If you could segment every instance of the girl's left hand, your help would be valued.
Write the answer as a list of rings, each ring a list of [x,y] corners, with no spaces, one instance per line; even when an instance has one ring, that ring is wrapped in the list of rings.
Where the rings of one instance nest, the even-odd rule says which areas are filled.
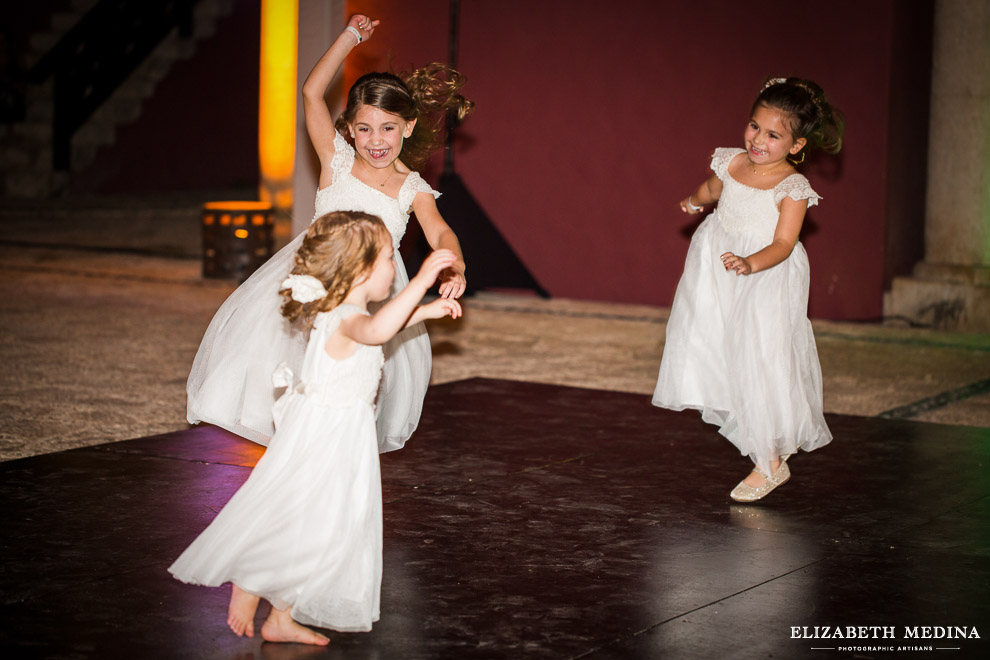
[[[447,268],[441,273],[439,291],[439,295],[443,298],[448,299],[455,299],[461,297],[466,289],[466,279],[463,273],[457,268],[453,266]]]
[[[432,319],[438,319],[449,315],[453,319],[459,318],[462,314],[462,309],[460,303],[453,299],[439,298],[421,307],[425,318]]]
[[[747,275],[752,273],[752,266],[746,258],[737,256],[730,252],[728,252],[720,256],[723,265],[727,271],[735,271],[737,275]]]

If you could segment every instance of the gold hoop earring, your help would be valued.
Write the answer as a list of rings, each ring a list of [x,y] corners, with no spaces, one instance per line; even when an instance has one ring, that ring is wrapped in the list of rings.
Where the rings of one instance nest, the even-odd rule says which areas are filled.
[[[806,152],[802,151],[800,155],[801,157],[799,161],[795,158],[788,157],[788,161],[789,159],[794,165],[798,165],[804,162],[806,157]]]

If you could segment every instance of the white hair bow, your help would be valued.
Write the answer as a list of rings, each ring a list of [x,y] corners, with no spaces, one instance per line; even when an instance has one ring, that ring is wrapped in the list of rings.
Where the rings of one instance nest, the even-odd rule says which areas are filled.
[[[289,367],[286,362],[281,362],[276,368],[272,376],[272,383],[275,388],[293,388],[294,375],[293,371]]]
[[[326,296],[327,292],[322,282],[318,279],[309,275],[302,275],[290,274],[282,283],[280,290],[288,289],[291,290],[291,297],[294,301],[305,304],[318,300]]]

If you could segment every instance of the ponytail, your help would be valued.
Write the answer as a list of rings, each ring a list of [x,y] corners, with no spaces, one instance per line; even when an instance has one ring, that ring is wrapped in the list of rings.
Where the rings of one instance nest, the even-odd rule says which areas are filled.
[[[828,102],[821,87],[812,81],[794,77],[769,79],[753,106],[753,112],[760,105],[779,110],[791,116],[790,128],[794,139],[804,138],[808,141],[803,151],[821,150],[832,154],[840,152],[844,127],[844,115]]]

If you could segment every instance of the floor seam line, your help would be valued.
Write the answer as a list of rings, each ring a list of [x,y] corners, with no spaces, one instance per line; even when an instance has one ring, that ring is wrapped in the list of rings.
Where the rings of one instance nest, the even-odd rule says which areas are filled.
[[[965,345],[949,343],[941,341],[927,341],[915,338],[876,337],[868,336],[858,336],[835,332],[822,331],[814,333],[816,338],[825,338],[836,339],[845,341],[889,344],[912,345],[936,348],[967,350],[982,352],[990,352],[990,345]]]
[[[964,507],[973,505],[983,500],[990,498],[990,494],[985,494],[968,501],[957,504],[927,518],[924,521],[895,530],[880,540],[885,543],[889,543],[889,537],[893,534],[901,534],[925,525],[931,524],[947,514],[955,512]],[[928,547],[926,546],[916,546],[909,542],[904,543],[909,547]]]
[[[143,458],[148,458],[179,461],[190,463],[196,463],[206,465],[222,465],[246,469],[253,470],[254,466],[247,466],[229,462],[221,461],[210,461],[199,459],[193,459],[181,457],[129,451],[117,450],[111,447],[101,451],[108,453],[113,453],[117,455],[125,455]]]
[[[910,419],[922,413],[942,408],[950,404],[965,400],[973,396],[990,392],[990,378],[979,381],[933,395],[908,404],[896,407],[880,413],[875,417],[883,419]]]
[[[770,583],[777,580],[825,561],[827,557],[823,557],[814,561],[773,577],[729,595],[723,597],[709,603],[698,606],[661,621],[641,630],[634,632],[627,636],[620,638],[574,657],[573,660],[577,660],[619,643],[627,639],[633,639],[649,632],[661,626],[709,607]]]
[[[709,607],[770,583],[782,578],[816,565],[826,560],[825,556],[814,561],[773,577],[729,595],[679,614],[657,623],[633,634],[634,637],[641,635],[660,626],[682,617]]]

